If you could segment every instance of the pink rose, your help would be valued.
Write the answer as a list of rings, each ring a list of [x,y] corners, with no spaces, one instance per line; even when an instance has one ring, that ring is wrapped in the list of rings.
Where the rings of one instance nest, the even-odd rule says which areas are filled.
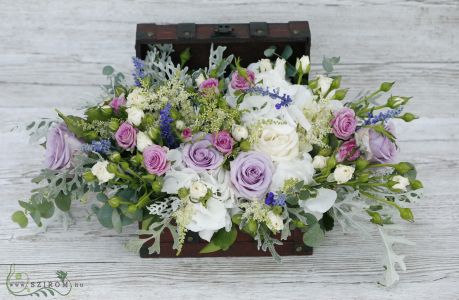
[[[240,90],[244,91],[250,88],[251,84],[254,82],[255,78],[255,74],[253,71],[247,70],[247,76],[249,80],[248,82],[243,76],[242,76],[237,72],[233,72],[231,78],[231,87],[235,90]]]
[[[337,159],[339,163],[345,160],[352,161],[356,160],[360,155],[361,154],[356,144],[356,140],[354,139],[350,139],[342,144],[338,151],[337,155]]]
[[[136,146],[137,134],[137,130],[130,124],[126,122],[125,122],[120,125],[120,126],[115,134],[115,138],[117,142],[118,146],[124,149],[131,149],[135,147]]]
[[[218,84],[218,80],[214,78],[210,78],[205,80],[199,85],[199,90],[202,90],[200,91],[207,89],[214,89],[217,94],[219,93]]]
[[[185,141],[189,141],[192,137],[192,132],[191,128],[184,128],[182,132],[182,136]]]
[[[115,112],[118,113],[120,107],[125,105],[126,104],[126,100],[123,94],[118,97],[114,97],[110,103],[110,107],[112,107]]]
[[[345,140],[349,139],[356,130],[357,122],[355,117],[355,113],[352,109],[348,108],[342,108],[342,109],[334,113],[334,117],[330,123],[333,128],[333,132],[335,136],[341,139]]]
[[[212,143],[216,149],[220,151],[221,153],[226,154],[231,152],[234,144],[234,141],[229,132],[225,131],[221,131],[212,135]]]
[[[167,155],[168,147],[162,147],[158,145],[154,144],[155,145],[151,145],[144,149],[143,154],[143,159],[145,167],[148,173],[153,174],[160,176],[170,169],[170,164],[167,160]]]

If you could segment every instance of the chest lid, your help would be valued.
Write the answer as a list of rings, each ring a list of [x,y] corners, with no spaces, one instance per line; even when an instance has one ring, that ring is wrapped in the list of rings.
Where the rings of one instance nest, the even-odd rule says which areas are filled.
[[[150,44],[173,44],[175,51],[172,55],[172,60],[176,63],[180,62],[179,54],[189,47],[191,54],[191,58],[186,65],[193,70],[208,65],[209,56],[211,44],[228,47],[225,53],[232,54],[241,59],[241,65],[247,65],[264,57],[264,50],[274,45],[281,52],[288,44],[293,52],[289,59],[293,60],[304,55],[310,55],[311,37],[308,21],[296,21],[286,23],[274,23],[256,22],[241,24],[204,24],[186,23],[166,25],[148,24],[138,24],[136,36],[136,56],[144,60]],[[293,65],[296,61],[290,61]]]

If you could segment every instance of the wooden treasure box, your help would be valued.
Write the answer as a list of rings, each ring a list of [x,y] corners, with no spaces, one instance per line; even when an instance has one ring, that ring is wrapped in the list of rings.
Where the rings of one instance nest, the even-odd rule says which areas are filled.
[[[215,46],[227,46],[225,53],[239,57],[243,67],[264,57],[264,50],[272,46],[282,49],[288,44],[293,51],[290,63],[295,65],[295,58],[310,54],[311,37],[308,21],[297,21],[286,23],[274,23],[256,22],[245,24],[199,24],[189,23],[165,25],[149,24],[138,24],[137,28],[135,49],[137,58],[144,59],[151,44],[173,44],[175,52],[171,55],[175,63],[180,62],[179,54],[189,47],[191,54],[191,58],[186,65],[191,69],[195,69],[208,66],[208,62],[211,44]],[[234,244],[227,250],[204,254],[198,252],[208,243],[199,238],[198,234],[189,232],[180,256],[185,257],[218,256],[270,256],[269,251],[265,252],[257,249],[257,242],[249,235],[240,231]],[[302,232],[297,228],[288,239],[283,241],[283,245],[276,246],[276,250],[281,256],[296,255],[312,255],[312,248],[305,246],[302,239]],[[170,231],[166,230],[161,237],[161,249],[160,254],[149,254],[148,247],[152,245],[153,241],[146,242],[140,250],[140,257],[176,257],[175,251],[172,247],[173,241]]]

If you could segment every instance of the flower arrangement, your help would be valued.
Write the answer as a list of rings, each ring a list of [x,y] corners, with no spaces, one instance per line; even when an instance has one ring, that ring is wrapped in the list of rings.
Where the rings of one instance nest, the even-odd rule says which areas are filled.
[[[412,163],[396,161],[398,150],[395,128],[396,119],[410,122],[417,117],[402,110],[411,98],[391,95],[381,102],[383,94],[390,91],[393,83],[385,82],[375,91],[347,103],[344,99],[348,90],[341,88],[341,77],[333,74],[333,66],[340,58],[324,59],[325,74],[307,80],[311,65],[307,56],[299,57],[294,65],[287,62],[291,55],[288,47],[279,55],[273,47],[265,51],[266,58],[244,67],[231,55],[224,57],[224,47],[212,48],[208,67],[191,71],[185,67],[189,52],[181,54],[181,64],[175,65],[170,56],[173,50],[171,45],[155,45],[143,61],[134,57],[134,86],[127,84],[124,76],[108,66],[102,70],[111,83],[103,87],[104,94],[102,102],[85,109],[83,116],[66,115],[58,111],[61,121],[50,121],[30,124],[28,129],[38,131],[45,139],[45,167],[32,182],[44,184],[34,190],[29,201],[18,201],[24,210],[14,212],[12,219],[22,227],[27,226],[29,216],[40,227],[56,212],[65,217],[73,200],[92,204],[92,210],[102,225],[120,232],[125,225],[141,221],[142,232],[155,240],[148,251],[159,254],[161,233],[168,229],[174,238],[174,246],[179,256],[188,231],[195,232],[208,243],[201,252],[223,251],[232,246],[238,233],[242,231],[252,236],[261,250],[270,251],[275,259],[280,259],[275,248],[296,229],[303,231],[303,241],[308,246],[317,247],[335,223],[339,223],[345,231],[356,230],[366,235],[374,224],[378,228],[386,247],[384,284],[389,285],[397,281],[396,263],[404,270],[403,257],[394,252],[392,244],[409,242],[393,233],[397,219],[413,222],[414,217],[408,205],[420,197],[421,186]],[[128,248],[137,251],[146,240],[136,239],[127,244]]]

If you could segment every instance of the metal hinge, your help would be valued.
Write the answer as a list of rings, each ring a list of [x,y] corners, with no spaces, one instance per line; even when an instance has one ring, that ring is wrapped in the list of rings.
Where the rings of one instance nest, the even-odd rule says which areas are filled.
[[[265,22],[251,22],[250,24],[249,22],[250,34],[253,37],[266,37],[268,34],[268,24]]]
[[[177,24],[177,38],[180,39],[187,39],[194,38],[196,34],[196,24],[194,23],[179,23],[181,24]]]

